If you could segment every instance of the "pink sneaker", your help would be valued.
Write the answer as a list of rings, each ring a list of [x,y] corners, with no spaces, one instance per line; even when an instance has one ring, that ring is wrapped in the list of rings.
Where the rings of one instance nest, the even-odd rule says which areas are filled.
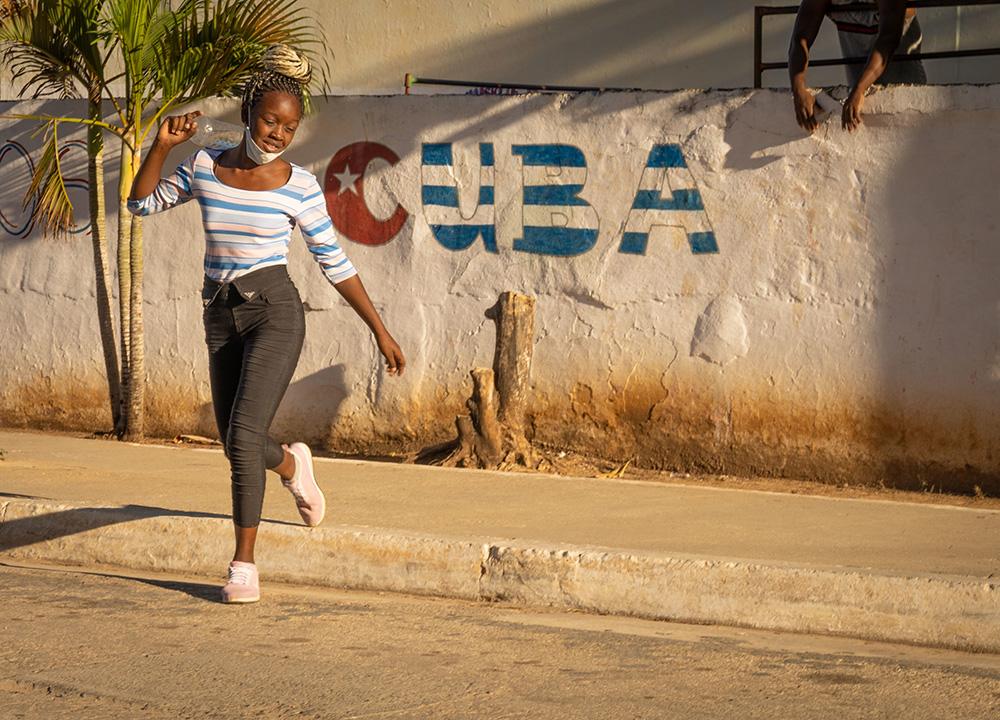
[[[325,497],[315,480],[311,450],[303,443],[294,443],[286,447],[295,459],[295,471],[291,480],[282,482],[294,497],[302,520],[310,527],[314,527],[320,524],[324,517],[326,506]]]
[[[249,603],[256,602],[260,599],[259,580],[258,571],[255,564],[236,561],[232,561],[228,568],[228,577],[226,585],[221,589],[222,603]]]

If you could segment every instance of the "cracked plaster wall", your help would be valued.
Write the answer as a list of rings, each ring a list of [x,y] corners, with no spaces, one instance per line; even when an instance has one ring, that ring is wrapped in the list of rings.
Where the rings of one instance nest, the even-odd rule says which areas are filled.
[[[547,444],[676,469],[766,473],[901,485],[996,488],[1000,470],[1000,288],[995,279],[998,265],[1000,86],[884,89],[868,98],[865,128],[849,136],[831,121],[809,138],[795,126],[787,94],[769,91],[497,97],[331,97],[304,126],[288,156],[321,176],[337,150],[358,140],[381,143],[400,157],[396,164],[373,159],[364,175],[364,202],[378,222],[401,206],[409,215],[396,237],[378,247],[343,241],[410,363],[402,380],[386,377],[367,332],[321,276],[296,234],[289,265],[308,309],[306,348],[274,429],[281,435],[309,437],[345,451],[400,452],[446,438],[469,390],[468,369],[492,362],[493,326],[483,313],[505,289],[539,296],[534,370],[536,439]],[[89,241],[83,233],[62,241],[6,232],[0,244],[0,343],[0,422],[93,429],[106,425]],[[146,319],[151,433],[212,432],[199,300],[202,246],[198,210],[192,205],[146,220]],[[523,231],[525,170],[511,146],[543,143],[573,144],[587,158],[582,197],[599,220],[596,244],[584,254],[560,257],[513,250]],[[619,252],[623,233],[652,145],[680,144],[719,251],[694,253],[682,229],[654,228],[644,255]],[[492,142],[495,156],[495,222],[498,253],[487,252],[481,237],[466,250],[447,250],[432,235],[422,200],[422,143],[452,143],[461,212],[472,217],[480,175],[478,144]],[[0,163],[5,223],[16,226],[25,164],[9,152]],[[25,124],[0,125],[0,139],[33,147]],[[235,106],[221,101],[202,106],[209,114],[234,119]]]

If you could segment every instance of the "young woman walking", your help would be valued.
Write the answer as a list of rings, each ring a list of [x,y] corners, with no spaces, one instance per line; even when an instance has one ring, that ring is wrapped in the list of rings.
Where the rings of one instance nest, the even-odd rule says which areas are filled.
[[[258,572],[254,562],[254,549],[263,501],[266,468],[275,471],[294,498],[303,521],[313,527],[323,519],[326,501],[314,477],[311,452],[303,442],[282,446],[267,434],[275,413],[294,372],[303,343],[305,326],[302,302],[287,272],[287,252],[293,226],[298,225],[311,253],[330,282],[371,329],[391,375],[402,374],[405,364],[403,353],[382,322],[351,263],[337,243],[319,182],[311,172],[278,158],[293,140],[303,114],[303,93],[311,74],[308,63],[290,47],[277,45],[267,50],[262,67],[243,89],[241,116],[246,127],[242,144],[227,150],[199,150],[182,162],[170,176],[160,179],[167,152],[196,133],[198,112],[166,118],[136,176],[128,203],[130,211],[141,216],[160,212],[192,200],[199,202],[206,239],[205,277],[202,295],[212,397],[218,430],[231,468],[236,547],[221,598],[226,603],[256,602],[260,597]]]

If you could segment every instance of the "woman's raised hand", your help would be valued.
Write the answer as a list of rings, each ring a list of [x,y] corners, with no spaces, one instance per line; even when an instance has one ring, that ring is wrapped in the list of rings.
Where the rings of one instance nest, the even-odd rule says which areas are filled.
[[[182,115],[166,117],[161,123],[156,138],[156,143],[166,148],[171,148],[191,138],[197,130],[197,118],[203,114],[199,111],[195,111]]]

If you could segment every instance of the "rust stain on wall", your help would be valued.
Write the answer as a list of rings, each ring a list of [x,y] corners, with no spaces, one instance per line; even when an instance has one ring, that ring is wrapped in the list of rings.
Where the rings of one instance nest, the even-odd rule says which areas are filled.
[[[0,424],[9,427],[16,427],[61,430],[103,431],[111,429],[111,419],[106,384],[103,380],[96,382],[88,378],[56,377],[49,375],[37,375],[31,381],[7,390],[0,398]]]
[[[32,381],[21,385],[0,396],[0,425],[11,427],[90,432],[109,432],[113,429],[106,382],[102,377],[73,377],[53,375],[38,375]],[[212,436],[216,434],[210,400],[202,397],[190,389],[186,388],[149,384],[146,393],[146,434],[151,437],[169,438],[181,433],[194,433]]]
[[[990,436],[970,423],[946,422],[905,413],[874,400],[848,402],[836,399],[812,405],[767,386],[736,388],[706,388],[675,382],[665,387],[660,378],[652,375],[630,382],[627,390],[595,392],[595,386],[579,384],[567,399],[549,393],[536,408],[534,420],[535,441],[551,447],[571,449],[618,462],[630,459],[639,466],[669,470],[787,477],[837,483],[970,493],[978,487],[987,494],[1000,495],[999,429]]]
[[[544,389],[535,391],[531,424],[534,442],[550,450],[569,450],[619,463],[628,460],[641,467],[687,472],[782,477],[833,483],[972,493],[977,487],[986,494],[1000,496],[1000,431],[991,434],[972,423],[942,423],[894,410],[873,400],[849,402],[834,400],[812,406],[767,386],[723,389],[689,386],[677,380],[665,382],[661,373],[636,374],[623,389],[581,380],[567,393]],[[465,394],[445,391],[439,387],[424,398],[413,397],[389,412],[342,412],[329,425],[317,427],[313,436],[299,438],[337,452],[377,455],[403,455],[454,437],[454,417],[464,410]],[[0,425],[91,432],[111,429],[103,381],[41,377],[0,397]],[[189,389],[152,385],[148,386],[147,427],[149,436],[172,437],[185,432],[216,436],[210,401]],[[282,438],[282,423],[275,423],[273,434]]]

